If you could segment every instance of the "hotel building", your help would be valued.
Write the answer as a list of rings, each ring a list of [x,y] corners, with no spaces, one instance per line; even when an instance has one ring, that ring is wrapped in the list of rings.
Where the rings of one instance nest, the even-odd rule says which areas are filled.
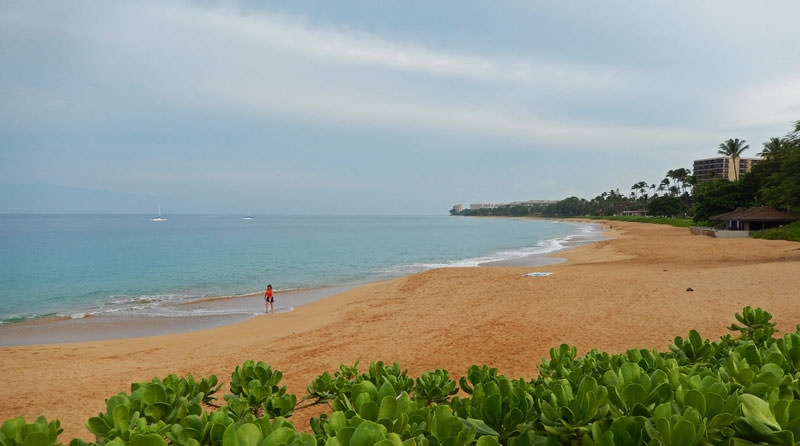
[[[718,157],[696,160],[693,161],[693,176],[699,181],[706,181],[717,178],[726,178],[731,181],[737,180],[736,170],[732,165],[730,157]],[[735,161],[738,166],[738,180],[753,167],[761,158],[739,158]]]

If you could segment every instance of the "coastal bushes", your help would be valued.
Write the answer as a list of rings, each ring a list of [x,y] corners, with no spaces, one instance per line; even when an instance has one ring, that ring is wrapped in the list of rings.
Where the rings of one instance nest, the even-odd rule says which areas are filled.
[[[697,225],[699,224],[690,218],[677,218],[661,217],[639,216],[605,216],[599,217],[593,216],[581,217],[583,218],[596,220],[613,221],[621,221],[641,223],[662,224],[678,227],[686,227],[686,228]]]
[[[562,345],[553,348],[538,366],[538,377],[531,379],[510,379],[487,365],[472,365],[462,377],[452,378],[447,370],[428,371],[415,379],[397,364],[373,363],[362,373],[358,363],[321,374],[308,385],[305,397],[299,402],[280,385],[282,374],[263,362],[246,361],[233,372],[225,404],[217,405],[215,396],[221,386],[215,376],[197,380],[173,376],[131,385],[131,393],[121,393],[106,400],[107,411],[89,419],[87,426],[95,436],[94,443],[74,438],[69,446],[161,446],[168,445],[277,446],[403,446],[666,445],[713,445],[800,444],[800,325],[793,332],[777,336],[771,314],[759,308],[745,307],[728,328],[732,332],[716,341],[702,338],[696,330],[675,338],[667,352],[636,348],[616,355],[594,349],[579,357],[576,347]],[[60,423],[39,418],[30,424],[20,417],[5,421],[0,429],[0,446],[50,446],[59,444]],[[310,421],[310,425],[299,431],[289,420],[295,408],[324,403],[331,410]]]
[[[752,234],[753,238],[767,239],[772,240],[786,240],[800,242],[800,221],[791,223],[781,227],[757,231]]]

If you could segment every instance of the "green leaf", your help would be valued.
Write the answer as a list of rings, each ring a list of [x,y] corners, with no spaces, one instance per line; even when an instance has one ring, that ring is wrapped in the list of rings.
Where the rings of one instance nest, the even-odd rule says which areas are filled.
[[[698,410],[702,414],[707,414],[707,409],[706,400],[702,393],[694,389],[688,391],[684,397],[684,405],[687,406],[693,407]]]
[[[328,419],[328,425],[330,429],[330,433],[335,436],[340,430],[346,426],[347,420],[345,414],[341,411],[334,411]]]
[[[502,421],[502,402],[500,394],[493,394],[488,396],[482,410],[482,414],[485,420],[490,424],[496,425]]]
[[[223,438],[223,446],[258,446],[263,436],[262,431],[254,424],[250,423],[246,423],[239,426],[232,424],[226,429]]]
[[[22,446],[51,446],[55,443],[50,441],[45,433],[41,432],[32,432],[25,436]]]
[[[714,416],[711,420],[706,422],[706,429],[710,431],[713,430],[718,430],[730,425],[737,419],[736,415],[732,413],[720,413]]]
[[[358,383],[353,385],[351,389],[351,400],[355,402],[359,396],[364,395],[362,398],[366,398],[369,400],[377,402],[377,397],[378,393],[377,389],[373,383],[369,381],[362,381]]]
[[[657,406],[653,411],[653,419],[669,419],[673,413],[671,405],[668,401]]]
[[[377,398],[379,401],[383,401],[384,398],[389,397],[396,398],[398,394],[395,389],[389,381],[388,379],[385,379],[378,391]]]
[[[166,420],[173,408],[168,403],[162,402],[158,402],[144,408],[143,413],[150,420]]]
[[[703,340],[699,333],[695,330],[690,330],[690,331],[688,339],[691,344],[697,349],[699,349],[703,344]]]
[[[150,405],[166,401],[166,391],[162,385],[153,383],[149,383],[144,387],[144,391],[141,398],[143,405]]]
[[[167,444],[163,437],[161,435],[154,433],[147,433],[143,434],[133,434],[129,442],[128,441],[128,446],[166,446]]]
[[[476,446],[500,446],[499,442],[498,437],[492,436],[480,436],[476,442]]]
[[[741,403],[743,416],[749,425],[755,430],[760,433],[768,435],[780,431],[781,427],[777,422],[773,415],[767,402],[751,394],[743,394],[738,397]]]
[[[373,421],[378,421],[379,408],[375,401],[362,401],[366,395],[361,394],[355,404],[356,406],[358,415],[366,420]]]
[[[375,443],[375,446],[403,446],[403,442],[401,438],[398,434],[394,433],[389,433],[386,438]]]
[[[397,401],[395,397],[389,396],[387,395],[382,398],[381,402],[380,407],[377,414],[377,420],[394,418],[397,411]]]
[[[650,392],[647,398],[647,404],[651,404],[654,403],[659,404],[663,402],[669,401],[673,399],[672,388],[668,382],[664,382],[659,384],[650,390]]]
[[[499,436],[500,434],[489,426],[482,420],[473,418],[469,418],[463,421],[464,423],[474,427],[478,435],[485,436]]]
[[[128,432],[131,420],[131,416],[129,412],[128,407],[124,406],[118,406],[114,408],[112,414],[113,428],[118,430],[121,434]]]
[[[337,432],[336,437],[337,441],[343,446],[350,446],[350,441],[355,431],[355,427],[348,426],[343,428]]]
[[[682,419],[677,421],[672,429],[671,440],[671,445],[682,446],[688,446],[696,444],[697,440],[695,437],[695,426],[690,422],[684,419]]]
[[[628,408],[632,408],[636,403],[645,404],[647,399],[647,392],[644,387],[639,384],[635,383],[631,383],[624,386],[622,390],[622,398]]]
[[[387,431],[383,425],[369,421],[365,421],[357,426],[350,439],[349,446],[371,446],[375,443],[386,438]]]
[[[626,362],[621,365],[618,372],[623,385],[627,383],[631,383],[638,382],[642,371],[639,365],[634,363]]]
[[[86,426],[88,430],[97,436],[105,436],[111,428],[105,420],[104,418],[98,417],[91,417],[87,422]]]
[[[26,424],[24,417],[18,416],[5,421],[0,428],[0,432],[7,438],[16,442],[20,442],[23,440],[22,435],[23,428]]]
[[[278,446],[288,444],[297,436],[297,432],[292,428],[283,426],[275,430],[266,437],[260,444],[260,446]]]

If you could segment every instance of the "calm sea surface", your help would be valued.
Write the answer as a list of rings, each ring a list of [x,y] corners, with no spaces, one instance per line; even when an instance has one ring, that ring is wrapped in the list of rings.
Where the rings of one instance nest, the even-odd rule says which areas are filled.
[[[259,216],[249,221],[236,216],[175,215],[162,222],[153,222],[145,215],[0,215],[0,324],[53,316],[81,318],[91,315],[137,312],[146,315],[192,300],[261,293],[268,282],[278,290],[335,286],[390,278],[437,267],[466,266],[552,252],[563,248],[576,238],[590,239],[600,237],[596,225],[521,219],[470,218],[443,216]]]

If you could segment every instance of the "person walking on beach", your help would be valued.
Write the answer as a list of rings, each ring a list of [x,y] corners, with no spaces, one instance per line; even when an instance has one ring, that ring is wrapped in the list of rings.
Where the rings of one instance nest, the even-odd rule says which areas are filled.
[[[274,300],[273,293],[273,289],[271,284],[268,284],[266,290],[264,298],[265,300],[265,313],[274,312],[273,304]]]

